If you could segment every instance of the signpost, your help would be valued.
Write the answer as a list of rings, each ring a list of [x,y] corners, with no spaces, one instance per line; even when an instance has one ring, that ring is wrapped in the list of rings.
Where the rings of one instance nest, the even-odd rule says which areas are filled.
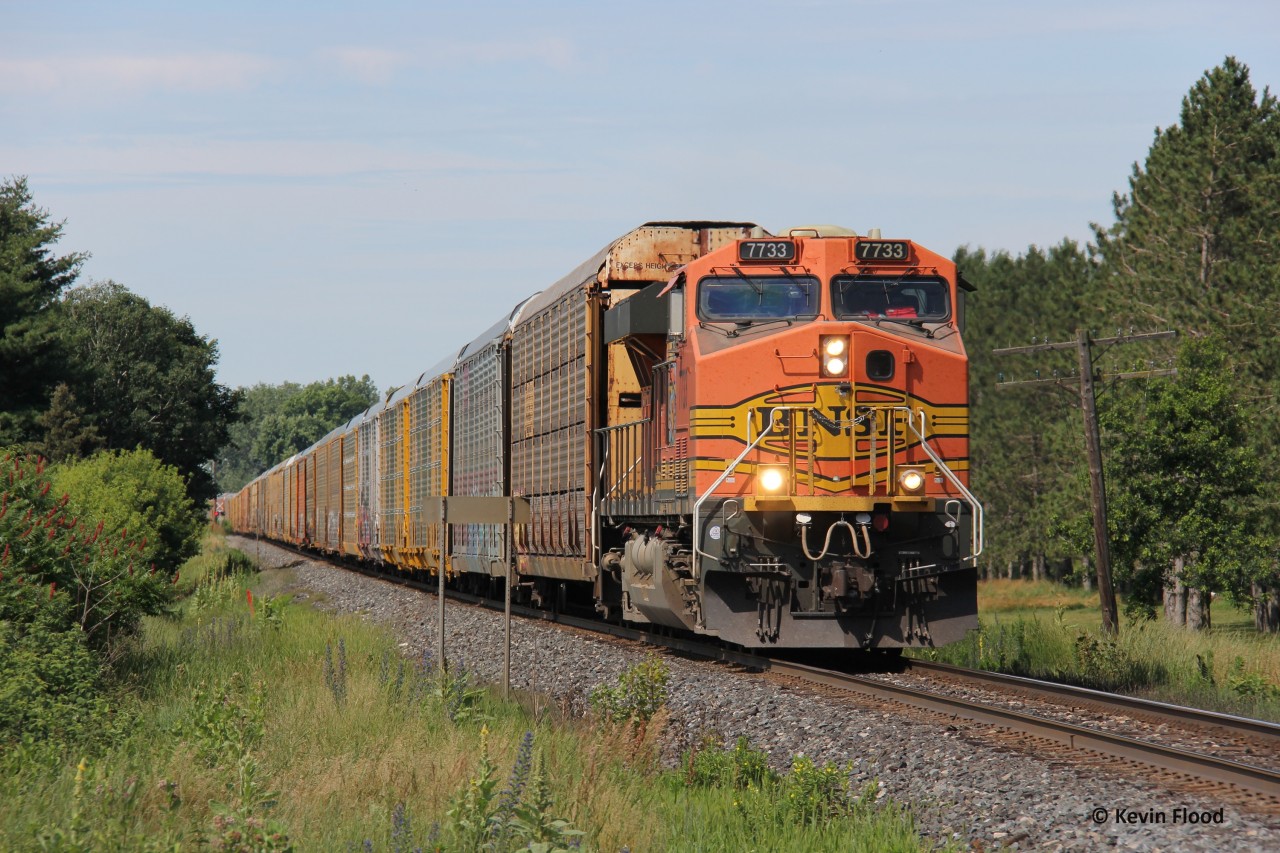
[[[507,551],[505,578],[505,639],[503,689],[504,699],[509,693],[510,673],[511,619],[511,591],[513,578],[514,548],[514,524],[529,524],[531,517],[530,502],[524,497],[485,497],[433,496],[424,499],[423,512],[427,517],[436,516],[441,526],[441,553],[446,553],[450,524],[500,524],[504,526]],[[446,671],[445,642],[445,571],[443,565],[438,567],[437,616],[437,665],[442,673]]]

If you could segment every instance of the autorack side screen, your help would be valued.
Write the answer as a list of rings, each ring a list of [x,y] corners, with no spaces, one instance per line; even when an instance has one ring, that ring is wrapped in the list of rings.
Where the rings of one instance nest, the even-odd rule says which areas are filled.
[[[811,276],[763,275],[708,276],[699,281],[697,291],[697,311],[699,319],[707,321],[742,322],[766,320],[812,319],[819,313],[820,285],[818,280]]]

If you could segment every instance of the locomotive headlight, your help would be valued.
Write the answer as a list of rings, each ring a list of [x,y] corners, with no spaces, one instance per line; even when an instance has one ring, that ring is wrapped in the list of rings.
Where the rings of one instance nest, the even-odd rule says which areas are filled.
[[[783,466],[760,466],[757,470],[757,480],[758,491],[767,494],[779,494],[784,492],[787,484],[787,468]]]
[[[820,345],[822,368],[822,376],[827,377],[838,377],[847,375],[849,341],[847,336],[839,335],[829,335],[820,337]]]
[[[903,468],[899,470],[898,481],[901,491],[908,494],[917,494],[922,493],[925,485],[925,475],[923,470],[916,468]]]

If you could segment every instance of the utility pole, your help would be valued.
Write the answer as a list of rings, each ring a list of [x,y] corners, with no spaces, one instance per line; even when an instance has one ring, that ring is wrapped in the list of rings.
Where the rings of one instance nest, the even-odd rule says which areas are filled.
[[[1117,602],[1112,581],[1105,486],[1098,424],[1090,337],[1086,329],[1078,329],[1077,334],[1081,407],[1083,413],[1090,484],[1097,580],[1102,616],[1102,626],[1105,633],[1115,635],[1119,629]]]
[[[1076,348],[1078,357],[1080,405],[1084,419],[1085,440],[1089,471],[1096,571],[1103,631],[1113,636],[1119,631],[1118,609],[1112,580],[1105,487],[1096,404],[1095,382],[1104,379],[1121,379],[1173,375],[1177,370],[1149,370],[1103,376],[1094,369],[1093,346],[1106,346],[1175,337],[1177,332],[1171,331],[1141,334],[1120,335],[1111,338],[1093,339],[1086,329],[1077,329],[1076,340],[992,350],[994,355],[1028,354]],[[1062,377],[997,383],[999,387],[1047,382],[1062,383]]]

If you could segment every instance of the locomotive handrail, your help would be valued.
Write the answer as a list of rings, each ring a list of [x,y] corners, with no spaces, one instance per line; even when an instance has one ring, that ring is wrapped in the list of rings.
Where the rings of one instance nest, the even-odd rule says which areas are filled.
[[[930,446],[925,435],[925,414],[923,410],[919,411],[920,426],[917,430],[915,422],[916,412],[905,406],[894,407],[894,411],[901,411],[907,414],[907,424],[920,440],[920,446],[952,485],[961,493],[971,506],[973,515],[973,551],[969,558],[975,560],[981,554],[984,546],[984,511],[980,502]]]
[[[640,456],[617,478],[603,495],[599,495],[599,489],[594,489],[591,498],[591,522],[595,543],[593,547],[595,560],[598,566],[600,558],[600,548],[599,523],[602,515],[607,516],[612,524],[612,514],[603,509],[604,503],[609,500],[618,487],[624,483],[636,468],[644,459],[644,451],[642,447]],[[609,468],[609,461],[612,451],[611,434],[628,430],[643,429],[644,425],[652,423],[652,417],[594,429],[601,442],[601,461],[597,481],[603,488]]]
[[[595,432],[604,438],[604,444],[600,474],[600,480],[604,481],[612,445],[608,441],[608,433],[619,432],[626,430],[634,430],[652,422],[652,418],[643,418],[643,419],[596,429]],[[626,481],[631,473],[644,459],[644,452],[642,447],[641,453],[629,467],[618,476],[601,500],[607,500],[619,486]]]
[[[698,580],[701,575],[701,557],[715,558],[712,555],[702,552],[700,548],[700,509],[704,501],[735,471],[736,467],[773,429],[778,419],[778,413],[784,410],[781,406],[771,409],[769,423],[761,432],[725,469],[715,481],[695,503],[693,510],[693,524],[692,545],[694,558],[693,563],[693,577]]]
[[[609,498],[618,487],[626,481],[631,473],[643,460],[643,453],[619,476],[618,481],[613,484],[605,495],[605,499]]]

